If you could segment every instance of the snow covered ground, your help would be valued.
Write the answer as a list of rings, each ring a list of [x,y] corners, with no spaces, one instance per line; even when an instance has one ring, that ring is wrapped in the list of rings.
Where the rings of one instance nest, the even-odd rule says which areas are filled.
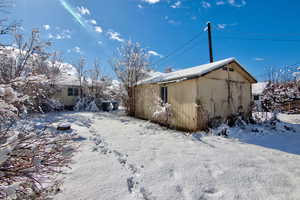
[[[249,126],[244,129],[234,128],[230,129],[230,137],[226,138],[214,136],[205,136],[201,134],[186,135],[181,132],[169,130],[152,123],[124,116],[120,113],[69,113],[52,114],[51,118],[60,122],[69,122],[81,137],[78,141],[81,150],[75,155],[72,169],[68,169],[61,192],[53,198],[60,200],[73,200],[77,199],[86,200],[130,200],[134,199],[155,200],[201,200],[206,199],[210,200],[221,199],[280,199],[284,200],[300,198],[300,133],[299,116],[280,116],[292,124],[288,131],[281,122],[275,132],[271,127]]]

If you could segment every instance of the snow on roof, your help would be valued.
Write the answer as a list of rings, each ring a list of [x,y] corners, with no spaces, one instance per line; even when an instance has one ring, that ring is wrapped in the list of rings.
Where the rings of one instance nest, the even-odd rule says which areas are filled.
[[[58,63],[58,65],[60,65],[61,74],[58,77],[56,81],[57,86],[58,85],[71,86],[80,86],[80,82],[78,77],[78,73],[75,67],[72,65],[68,63]],[[90,78],[84,79],[82,76],[82,82],[84,82],[86,84],[90,85],[92,84],[92,80]]]
[[[252,94],[257,95],[258,95],[262,94],[268,83],[269,82],[259,82],[255,84],[252,84]]]
[[[112,80],[111,84],[108,88],[108,89],[112,90],[116,90],[115,91],[119,89],[121,84],[120,81],[116,80]]]
[[[66,63],[60,63],[61,65],[60,67],[61,73],[57,79],[56,84],[59,85],[76,86],[80,86],[79,78],[78,77],[78,73],[76,69],[73,65]]]
[[[294,72],[293,75],[296,79],[298,81],[300,81],[300,72]],[[298,68],[299,69],[300,71],[300,68]]]
[[[198,66],[177,71],[168,73],[158,73],[151,77],[147,79],[142,80],[137,84],[146,84],[151,83],[166,82],[176,80],[183,80],[192,77],[197,76],[201,76],[209,72],[219,68],[233,61],[236,61],[235,58],[226,58],[228,59],[221,60],[216,62],[205,64]]]
[[[56,84],[58,85],[73,86],[80,86],[80,83],[78,77],[73,75],[68,74],[64,74],[60,76],[57,79]]]

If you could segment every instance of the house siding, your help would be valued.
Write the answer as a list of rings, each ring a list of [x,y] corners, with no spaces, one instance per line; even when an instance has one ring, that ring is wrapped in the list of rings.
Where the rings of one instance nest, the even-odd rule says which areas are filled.
[[[80,97],[80,91],[79,86],[60,86],[59,92],[56,93],[54,97],[56,99],[60,101],[66,106],[74,106],[76,103],[76,99],[77,101],[78,96],[68,96],[68,88],[78,88],[79,92],[78,90],[79,94],[78,94]]]
[[[169,123],[171,127],[182,129],[189,131],[194,131],[205,128],[209,120],[215,117],[219,117],[226,119],[231,114],[236,113],[239,111],[243,112],[245,116],[249,115],[252,96],[251,95],[251,80],[246,76],[248,76],[236,63],[232,63],[226,66],[233,69],[233,71],[228,71],[221,69],[213,71],[201,77],[183,81],[173,83],[158,85],[160,84],[152,84],[140,85],[136,87],[135,115],[140,118],[153,120],[153,114],[155,111],[155,99],[159,97],[159,92],[162,85],[168,87],[168,103],[170,103],[173,115]]]

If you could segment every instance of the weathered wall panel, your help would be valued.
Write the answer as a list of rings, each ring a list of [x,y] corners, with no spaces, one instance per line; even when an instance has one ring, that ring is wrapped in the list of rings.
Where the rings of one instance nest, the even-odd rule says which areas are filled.
[[[209,114],[209,119],[220,116],[224,118],[228,116],[233,113],[237,113],[242,105],[242,112],[248,114],[250,106],[251,100],[251,84],[240,73],[235,70],[235,66],[231,66],[234,68],[234,71],[228,71],[221,69],[215,71],[210,73],[205,76],[198,79],[198,87],[197,91],[198,93],[198,97],[203,103]]]
[[[78,88],[79,92],[79,96],[80,94],[80,90],[78,86],[60,86],[59,92],[57,92],[54,96],[54,98],[60,101],[66,106],[74,106],[76,103],[76,99],[77,101],[78,96],[68,96],[68,88]]]
[[[157,99],[159,96],[159,87],[160,86],[152,84],[154,85],[145,85],[137,86],[135,89],[135,114],[137,117],[151,120],[153,117],[153,113],[155,112],[155,108],[157,100]]]
[[[195,100],[197,95],[196,88],[196,83],[197,85],[196,79],[192,79],[194,80],[191,80],[180,82],[174,84],[170,84],[168,87],[168,94],[169,102],[172,106],[173,115],[174,115],[171,123],[174,127],[192,130],[196,130],[197,128],[196,104]]]
[[[168,87],[168,103],[170,103],[172,107],[173,115],[170,125],[177,128],[180,128],[192,131],[204,126],[199,126],[199,119],[205,122],[215,117],[221,117],[224,119],[231,114],[237,113],[241,107],[241,111],[248,115],[251,101],[251,85],[250,80],[245,72],[239,68],[237,64],[233,63],[227,66],[233,69],[232,71],[221,69],[211,72],[202,77],[189,80],[182,81],[175,83],[163,84]],[[136,87],[136,116],[145,119],[152,119],[153,114],[155,111],[155,103],[160,95],[160,85],[156,84],[141,85]],[[204,111],[199,115],[199,102]],[[206,116],[203,116],[204,112]]]

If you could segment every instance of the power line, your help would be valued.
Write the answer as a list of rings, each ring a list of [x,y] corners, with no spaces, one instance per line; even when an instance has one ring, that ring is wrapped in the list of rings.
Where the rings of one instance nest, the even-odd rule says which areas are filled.
[[[184,48],[180,51],[183,51],[177,55],[181,55],[179,56],[183,55],[197,47],[200,47],[198,46],[202,43],[201,42],[197,42],[199,43],[196,43],[192,46],[189,48]],[[166,63],[167,62],[163,62],[162,64]]]
[[[197,34],[191,39],[179,47],[174,50],[164,57],[156,61],[152,64],[150,65],[152,66],[162,62],[163,61],[167,59],[177,53],[177,52],[181,50],[190,44],[201,36],[204,32],[201,32]]]
[[[296,33],[292,34],[288,33],[259,33],[243,32],[239,32],[233,31],[229,29],[224,27],[225,28],[220,28],[219,29],[218,24],[211,23],[214,28],[220,31],[221,30],[225,32],[233,34],[237,34],[247,36],[257,36],[274,37],[300,37],[300,33]],[[223,24],[227,27],[231,27],[236,26],[233,24]]]
[[[266,38],[248,38],[244,37],[228,36],[215,36],[215,38],[226,39],[239,40],[243,40],[258,41],[267,41],[282,42],[300,42],[300,40],[292,39],[282,39]]]

